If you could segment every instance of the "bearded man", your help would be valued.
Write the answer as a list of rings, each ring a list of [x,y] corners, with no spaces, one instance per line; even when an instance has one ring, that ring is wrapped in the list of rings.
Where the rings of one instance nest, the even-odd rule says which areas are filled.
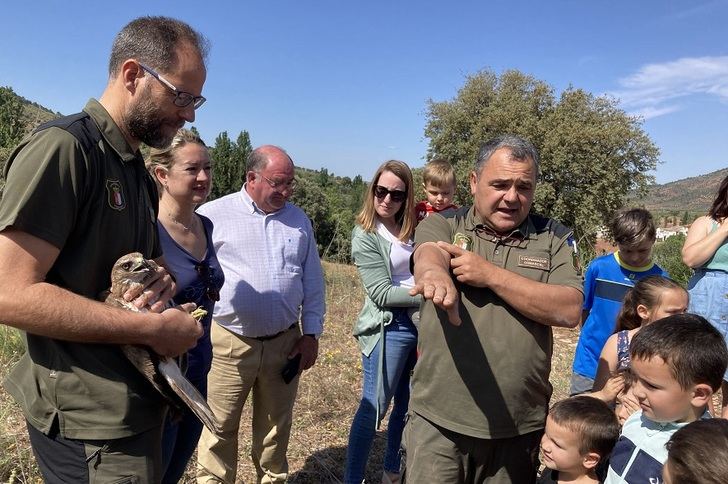
[[[146,171],[139,148],[141,142],[156,148],[168,145],[179,128],[195,119],[195,110],[205,101],[201,94],[206,75],[207,41],[187,24],[166,17],[144,17],[131,22],[116,36],[110,58],[108,83],[99,101],[91,99],[81,113],[57,119],[38,127],[15,150],[6,164],[7,185],[0,206],[0,305],[3,323],[22,330],[29,348],[4,384],[23,410],[36,460],[46,482],[158,482],[161,477],[161,430],[166,407],[161,397],[123,355],[120,344],[147,345],[162,356],[176,356],[194,345],[203,331],[197,321],[183,310],[162,308],[175,292],[173,278],[164,270],[156,227],[157,190]],[[109,284],[109,275],[117,258],[132,251],[161,263],[156,275],[144,288],[128,291],[124,297],[139,307],[150,307],[150,312],[131,312],[94,301]]]

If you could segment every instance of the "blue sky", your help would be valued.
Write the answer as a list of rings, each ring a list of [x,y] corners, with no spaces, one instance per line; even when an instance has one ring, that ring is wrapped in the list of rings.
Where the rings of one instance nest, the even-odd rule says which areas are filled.
[[[169,15],[184,19],[208,37],[212,45],[204,94],[208,99],[194,123],[209,144],[225,129],[233,140],[241,130],[249,131],[254,146],[273,142],[287,149],[298,165],[315,169],[323,167],[338,175],[370,177],[382,160],[400,158],[414,167],[423,165],[428,143],[423,134],[427,99],[439,101],[453,98],[467,76],[487,67],[497,72],[513,67],[551,84],[558,93],[570,85],[598,94],[607,93],[619,97],[626,112],[645,115],[644,128],[661,150],[661,163],[654,176],[661,183],[728,167],[728,42],[724,33],[728,19],[728,1],[461,1],[299,0],[175,2],[8,1],[3,4],[2,41],[0,45],[0,85],[10,85],[18,94],[65,114],[79,111],[89,97],[99,97],[106,83],[108,57],[113,37],[124,24],[140,15]]]

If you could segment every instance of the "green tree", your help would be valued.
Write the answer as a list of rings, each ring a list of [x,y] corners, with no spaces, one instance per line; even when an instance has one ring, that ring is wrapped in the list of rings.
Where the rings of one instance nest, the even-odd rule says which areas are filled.
[[[22,100],[16,95],[11,87],[0,87],[0,197],[5,185],[4,174],[5,163],[15,147],[21,140],[25,132],[23,117],[24,111]]]
[[[671,278],[685,287],[692,274],[692,270],[682,262],[682,257],[681,253],[686,237],[684,234],[678,234],[668,237],[664,242],[657,242],[653,249],[653,259],[658,265],[668,272]]]
[[[11,87],[0,87],[0,148],[14,148],[22,138],[25,132],[23,120],[24,107],[21,99],[16,95]]]
[[[299,178],[298,184],[290,199],[290,201],[302,209],[308,216],[311,220],[312,224],[319,246],[319,251],[322,251],[322,243],[330,239],[333,226],[331,219],[330,207],[327,202],[326,197],[322,196],[321,187],[316,184],[315,179],[311,178]]]
[[[299,183],[291,198],[291,202],[302,208],[312,221],[320,254],[326,260],[345,263],[350,262],[351,241],[350,239],[356,215],[360,208],[367,186],[359,175],[351,179],[347,177],[337,177],[325,170],[314,170],[298,167],[296,173]]]
[[[247,131],[242,131],[239,135],[236,142],[232,142],[229,137],[227,131],[223,131],[216,139],[214,145],[211,149],[211,157],[213,161],[213,185],[209,200],[212,200],[236,191],[240,190],[245,180],[247,158],[252,149],[249,135]]]
[[[247,171],[247,160],[253,149],[250,139],[250,135],[247,131],[243,130],[238,136],[234,147],[235,157],[238,163],[239,171],[239,176],[240,186],[245,180],[245,174]]]
[[[685,226],[686,225],[690,222],[690,215],[688,211],[684,211],[684,212],[681,219],[681,225]]]
[[[524,137],[534,144],[541,156],[541,178],[534,201],[534,211],[557,219],[574,228],[584,263],[593,257],[597,228],[606,224],[614,211],[623,205],[629,192],[635,190],[642,194],[652,179],[647,173],[656,167],[659,151],[642,129],[640,119],[628,115],[617,107],[617,100],[604,96],[595,96],[580,89],[568,88],[557,98],[552,87],[546,83],[515,70],[504,71],[500,76],[487,70],[468,77],[454,99],[442,102],[428,101],[425,135],[429,139],[428,158],[443,157],[454,163],[458,180],[457,203],[470,204],[468,178],[481,143],[498,135],[509,133]]]

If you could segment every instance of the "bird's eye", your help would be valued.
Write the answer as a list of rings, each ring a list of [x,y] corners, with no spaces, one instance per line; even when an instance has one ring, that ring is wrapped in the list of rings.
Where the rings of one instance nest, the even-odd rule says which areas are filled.
[[[123,270],[128,271],[131,269],[131,262],[126,262],[122,264],[122,266]]]

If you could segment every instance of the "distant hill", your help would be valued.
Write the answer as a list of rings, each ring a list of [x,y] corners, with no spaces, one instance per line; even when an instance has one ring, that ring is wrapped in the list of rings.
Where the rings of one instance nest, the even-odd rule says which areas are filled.
[[[37,103],[28,100],[19,95],[17,96],[23,104],[24,109],[23,116],[24,122],[27,132],[32,130],[40,124],[63,115],[60,113],[51,111],[51,110]]]
[[[664,184],[649,187],[647,195],[640,199],[633,199],[633,203],[641,205],[653,212],[669,212],[673,211],[697,213],[703,213],[707,211],[711,204],[721,182],[728,174],[728,167],[708,174],[687,178]]]

